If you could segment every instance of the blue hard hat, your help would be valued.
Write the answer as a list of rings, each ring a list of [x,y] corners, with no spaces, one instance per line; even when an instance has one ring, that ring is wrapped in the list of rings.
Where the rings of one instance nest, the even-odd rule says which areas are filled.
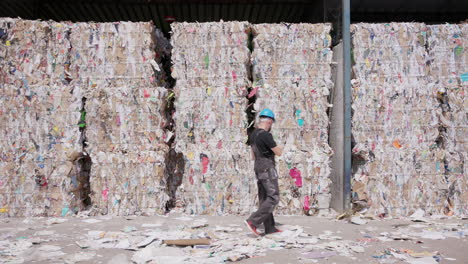
[[[275,120],[275,115],[273,111],[267,108],[266,108],[262,110],[259,115],[261,117],[267,117],[272,119]]]

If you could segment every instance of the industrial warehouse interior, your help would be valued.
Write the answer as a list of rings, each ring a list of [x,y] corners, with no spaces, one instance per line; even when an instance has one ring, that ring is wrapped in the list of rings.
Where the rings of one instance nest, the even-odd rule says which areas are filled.
[[[104,1],[7,0],[0,2],[0,117],[2,142],[0,152],[0,263],[357,263],[467,263],[464,251],[468,227],[467,133],[468,42],[468,1],[221,1],[186,1],[138,0]],[[271,160],[273,175],[259,173],[262,155]],[[274,145],[256,139],[259,131],[269,134]],[[259,224],[251,221],[263,210],[269,210]],[[274,196],[263,177],[277,184]],[[265,143],[271,155],[256,151]],[[269,232],[269,225],[276,226],[275,232]],[[271,120],[271,130],[264,127]]]

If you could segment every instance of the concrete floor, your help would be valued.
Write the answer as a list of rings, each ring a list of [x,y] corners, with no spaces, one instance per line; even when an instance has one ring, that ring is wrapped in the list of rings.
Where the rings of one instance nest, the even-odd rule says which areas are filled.
[[[199,216],[195,217],[171,214],[167,216],[139,217],[102,217],[44,218],[8,218],[0,219],[0,263],[131,263],[136,254],[142,251],[144,247],[134,248],[137,244],[154,234],[156,242],[147,247],[147,253],[162,248],[164,252],[173,252],[162,258],[156,258],[146,263],[194,263],[195,259],[178,262],[181,256],[197,256],[196,263],[220,263],[208,256],[233,255],[253,247],[255,252],[243,255],[239,263],[418,263],[455,263],[468,263],[468,221],[459,218],[441,219],[429,219],[425,222],[415,222],[405,219],[369,220],[367,224],[357,225],[330,217],[280,216],[276,218],[283,230],[304,229],[298,238],[317,240],[308,244],[301,244],[299,240],[284,242],[288,237],[257,238],[248,232],[242,222],[245,217],[231,216]],[[160,245],[160,240],[171,235],[175,238],[183,238],[179,231],[194,235],[211,236],[214,249],[166,247]],[[331,252],[337,255],[326,258],[307,258],[302,253],[311,252]],[[82,248],[77,244],[101,242],[111,241],[105,244],[107,249],[91,244]],[[93,239],[93,230],[103,232]],[[130,241],[130,244],[117,244],[121,240]],[[207,226],[195,228],[197,222]],[[411,254],[418,257],[412,259]]]

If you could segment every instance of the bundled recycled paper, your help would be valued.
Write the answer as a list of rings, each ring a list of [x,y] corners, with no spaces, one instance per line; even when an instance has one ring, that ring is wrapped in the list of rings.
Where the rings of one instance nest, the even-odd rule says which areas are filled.
[[[175,150],[184,155],[185,166],[182,184],[177,191],[178,199],[184,203],[188,213],[207,214],[230,214],[247,213],[254,209],[256,192],[255,181],[249,147],[245,144],[247,140],[246,130],[248,123],[245,111],[247,107],[246,95],[250,85],[248,68],[250,56],[248,48],[248,36],[249,24],[245,22],[221,22],[217,23],[172,23],[172,54],[173,68],[172,75],[176,80],[174,91],[176,96],[174,117],[176,128]]]
[[[468,182],[467,178],[468,164],[468,102],[467,98],[468,88],[468,53],[466,50],[468,43],[468,24],[455,25],[451,24],[444,25],[432,25],[428,26],[429,78],[433,90],[437,93],[438,97],[443,113],[440,118],[440,124],[443,128],[441,134],[445,152],[446,171],[444,179],[440,179],[439,187],[445,190],[447,198],[444,213],[449,214],[468,214]]]
[[[254,50],[252,55],[253,75],[253,90],[250,96],[256,95],[255,110],[260,111],[265,108],[273,109],[277,120],[273,126],[272,133],[277,144],[285,147],[283,157],[277,160],[280,190],[280,203],[276,211],[285,214],[293,214],[312,213],[318,210],[329,208],[330,198],[330,158],[332,151],[328,144],[328,128],[329,122],[327,111],[329,106],[328,97],[330,90],[333,86],[331,72],[332,54],[331,47],[330,24],[261,24],[253,26],[254,36]]]
[[[72,92],[64,77],[64,70],[68,55],[68,25],[59,23],[3,18],[0,21],[1,40],[0,45],[0,66],[1,70],[0,91],[0,135],[2,139],[0,150],[0,205],[7,216],[19,216],[40,215],[45,216],[58,215],[68,212],[71,200],[69,178],[73,165],[72,161],[74,154],[80,150],[79,140],[80,134],[76,125],[80,116],[80,103],[76,96],[80,91]]]
[[[444,176],[443,151],[438,143],[439,133],[438,120],[441,113],[436,94],[427,78],[428,72],[426,64],[427,55],[425,46],[427,31],[426,25],[419,23],[391,23],[389,24],[356,24],[351,26],[354,64],[353,68],[354,76],[352,91],[352,107],[353,111],[352,132],[354,140],[353,199],[367,201],[372,213],[383,215],[408,215],[420,208],[432,212],[440,212],[444,205],[443,190],[433,188]]]
[[[73,87],[84,87],[85,91],[84,109],[86,110],[85,149],[93,161],[90,178],[92,204],[102,213],[117,215],[148,214],[163,213],[169,198],[165,190],[165,157],[169,149],[165,142],[165,133],[163,128],[167,123],[164,112],[167,89],[159,86],[165,85],[165,76],[160,62],[162,54],[157,53],[157,42],[154,25],[149,23],[118,22],[120,23],[80,23],[74,24],[71,31],[72,41],[71,53],[76,59],[72,61],[71,66],[76,75],[73,79]],[[165,52],[163,48],[159,52]]]
[[[85,184],[78,178],[79,158],[88,155],[92,161],[90,176],[91,203],[100,213],[121,215],[162,213],[175,197],[187,213],[206,214],[247,214],[256,209],[257,190],[250,147],[246,145],[249,122],[246,113],[249,98],[255,97],[254,109],[271,108],[277,116],[272,132],[277,144],[285,146],[283,157],[277,160],[280,183],[281,199],[277,212],[284,214],[310,213],[330,208],[330,157],[332,152],[328,144],[328,96],[333,86],[331,72],[332,56],[329,24],[269,24],[251,25],[247,22],[173,23],[171,43],[150,23],[63,23],[0,18],[0,137],[0,216],[64,216],[84,209],[78,186]],[[353,63],[352,99],[353,171],[353,200],[367,200],[372,213],[386,215],[408,215],[421,208],[430,213],[468,214],[467,147],[468,130],[467,121],[468,55],[466,51],[468,24],[427,25],[420,23],[352,24]],[[170,52],[173,65],[172,72],[177,84],[171,90],[164,70]],[[174,95],[175,112],[171,118],[167,107]],[[253,53],[249,49],[249,35],[253,32]],[[166,131],[174,125],[175,131]]]

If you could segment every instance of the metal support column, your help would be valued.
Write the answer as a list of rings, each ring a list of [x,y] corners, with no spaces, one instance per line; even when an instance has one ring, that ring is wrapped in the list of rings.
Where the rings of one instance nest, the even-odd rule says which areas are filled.
[[[349,209],[351,205],[351,133],[351,50],[350,27],[350,0],[342,0],[342,22],[343,56],[343,81],[344,85],[343,86],[344,121],[344,132],[343,130],[344,137],[343,148],[344,160],[343,158],[344,166],[343,174],[344,180],[343,190],[344,198],[344,210]]]

